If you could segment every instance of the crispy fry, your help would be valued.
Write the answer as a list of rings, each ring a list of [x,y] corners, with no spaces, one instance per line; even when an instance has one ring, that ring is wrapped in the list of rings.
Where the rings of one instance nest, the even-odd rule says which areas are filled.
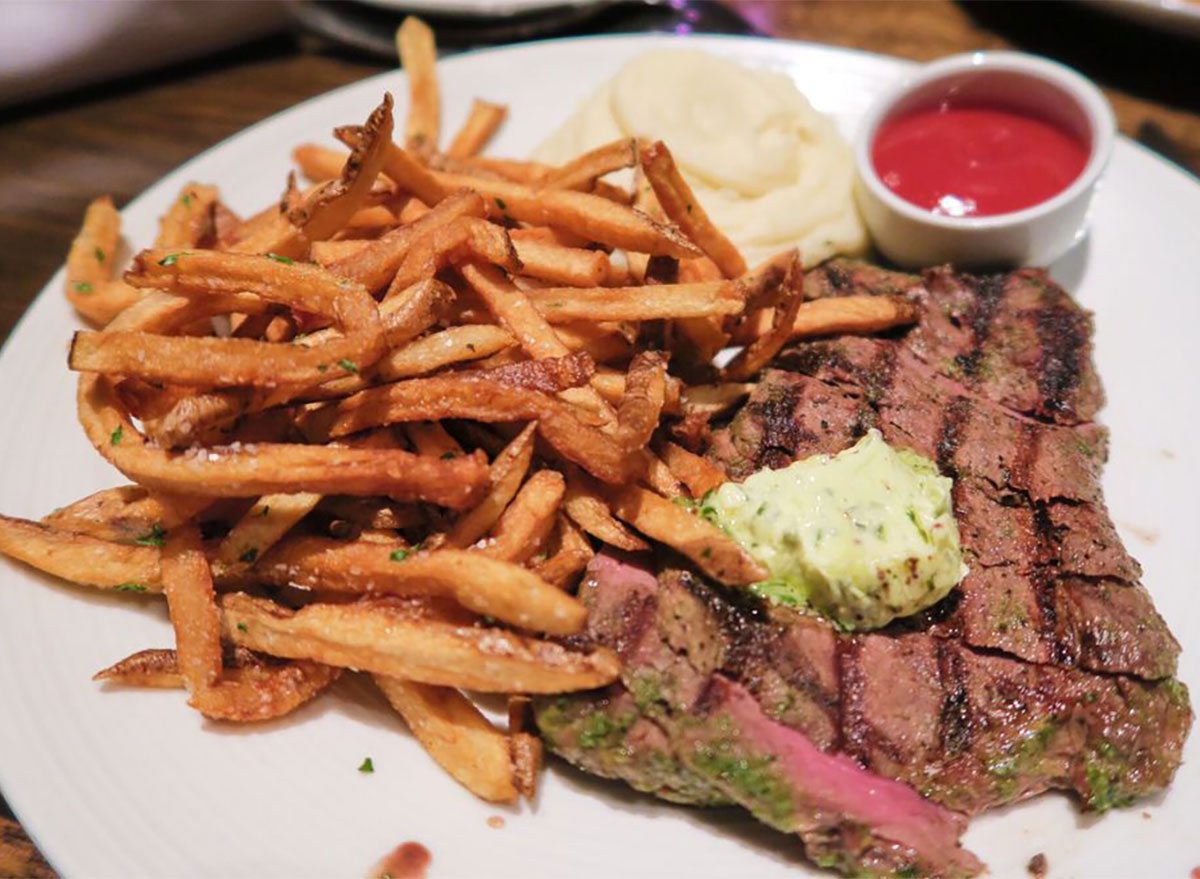
[[[685,415],[700,414],[715,416],[731,408],[747,396],[753,389],[753,384],[735,382],[707,385],[695,385],[684,388],[680,398],[680,408]]]
[[[258,559],[313,509],[321,499],[321,495],[310,493],[273,494],[260,497],[256,503],[250,507],[219,545],[216,551],[215,560],[224,566],[246,565],[253,566]]]
[[[566,515],[560,514],[557,527],[557,540],[558,546],[554,553],[533,563],[532,570],[543,580],[557,587],[565,590],[571,587],[577,575],[584,570],[594,554],[591,545],[581,531]]]
[[[515,273],[522,271],[523,265],[506,232],[500,227],[474,217],[462,217],[435,229],[415,240],[391,283],[389,291],[403,289],[423,278],[431,277],[448,263],[468,255]]]
[[[310,252],[311,259],[319,265],[326,268],[343,259],[356,255],[373,244],[373,239],[340,239],[338,240],[313,242]]]
[[[734,287],[725,281],[693,284],[661,284],[639,287],[600,287],[584,288],[562,287],[534,289],[526,294],[548,322],[555,324],[584,319],[602,321],[645,320],[673,318],[734,315],[742,310],[742,301],[731,294]]]
[[[424,379],[415,379],[362,391],[322,411],[311,413],[303,419],[303,429],[314,439],[344,436],[381,425],[416,420],[441,420],[447,418],[470,418],[487,422],[538,421],[538,433],[564,457],[580,465],[603,481],[621,483],[638,463],[629,459],[621,445],[608,436],[582,422],[572,406],[540,392],[467,377],[435,377]]]
[[[467,609],[528,629],[558,635],[573,634],[581,629],[586,613],[582,605],[517,565],[483,554],[450,548],[424,552],[397,542],[344,541],[318,537],[286,538],[259,560],[253,577],[277,585],[293,585],[326,592],[373,593],[451,598]]]
[[[460,267],[463,277],[472,288],[484,301],[500,322],[519,342],[524,350],[535,359],[566,356],[569,351],[523,292],[505,278],[499,270],[485,264],[469,262]]]
[[[497,522],[490,536],[480,549],[484,554],[511,562],[522,563],[538,552],[554,527],[556,514],[564,496],[565,483],[561,474],[552,470],[540,470],[532,475]]]
[[[479,505],[461,516],[447,535],[447,544],[452,547],[465,547],[471,545],[490,530],[515,495],[528,470],[533,453],[536,424],[530,423],[497,455],[490,468],[489,475],[491,487],[487,495]]]
[[[527,638],[508,631],[471,625],[468,616],[450,613],[427,600],[395,600],[348,604],[311,604],[298,611],[240,593],[221,596],[223,635],[234,643],[277,656],[314,659],[322,663],[431,684],[488,692],[558,693],[593,688],[612,682],[619,673],[619,662],[613,652],[600,648],[586,654],[571,651],[554,642]]]
[[[484,195],[495,215],[533,224],[564,229],[585,239],[642,253],[678,256],[696,256],[699,252],[676,228],[658,223],[633,209],[593,194],[566,190],[537,189],[521,184],[432,171],[436,180],[445,187],[474,189]]]
[[[737,381],[751,378],[773,359],[793,335],[796,318],[803,303],[803,269],[798,251],[794,257],[783,286],[787,292],[784,302],[774,308],[775,313],[770,331],[753,342],[737,354],[722,372],[722,378],[728,381]]]
[[[632,354],[633,346],[629,338],[617,328],[619,324],[606,323],[600,324],[582,321],[571,322],[571,323],[556,325],[554,329],[555,334],[570,351],[585,351],[597,362],[601,363],[626,359]]]
[[[612,546],[629,551],[643,551],[649,549],[649,545],[632,533],[622,524],[613,517],[606,502],[602,498],[598,484],[585,474],[574,468],[568,468],[567,484],[563,504],[564,511],[583,531]]]
[[[373,679],[390,704],[400,715],[423,747],[447,772],[475,795],[490,802],[514,802],[518,797],[514,759],[510,752],[508,738],[498,730],[456,689],[429,685],[375,674]]]
[[[58,529],[85,534],[105,540],[123,542],[132,541],[147,545],[156,545],[164,531],[174,528],[190,519],[211,504],[211,499],[152,493],[140,486],[122,486],[97,492],[43,517],[42,524]]]
[[[669,150],[661,140],[651,145],[642,146],[640,160],[647,181],[653,189],[659,204],[668,218],[718,266],[726,278],[735,278],[745,274],[747,266],[739,251],[708,217],[679,171]]]
[[[427,457],[450,458],[461,456],[465,453],[459,444],[445,429],[440,422],[415,422],[405,425],[405,432],[413,446],[419,454]]]
[[[601,146],[582,155],[547,176],[542,185],[549,189],[590,189],[597,179],[611,172],[624,168],[632,167],[638,162],[637,141],[632,138],[624,138]]]
[[[657,427],[664,403],[666,390],[666,366],[665,359],[660,352],[642,352],[634,357],[626,377],[622,398],[618,408],[616,437],[631,454],[644,447]]]
[[[129,592],[161,592],[160,553],[156,547],[116,543],[22,519],[0,516],[0,552],[44,572],[73,583]]]
[[[538,778],[541,771],[544,753],[544,747],[541,739],[536,735],[524,732],[512,733],[510,745],[516,786],[520,793],[528,802],[536,798]]]
[[[196,698],[218,682],[222,670],[219,615],[214,596],[214,588],[208,561],[204,553],[198,528],[188,524],[169,533],[162,551],[161,568],[163,586],[175,635],[179,672],[189,692]]]
[[[378,450],[265,443],[250,447],[212,449],[199,454],[173,453],[147,447],[142,436],[119,408],[110,383],[101,376],[87,374],[80,376],[78,400],[80,420],[92,444],[111,463],[132,480],[155,490],[215,497],[249,497],[275,493],[305,491],[322,494],[386,495],[411,500],[423,500],[454,508],[469,506],[485,491],[487,472],[482,456],[468,456],[448,461],[430,460],[398,450]]]
[[[447,155],[454,158],[468,158],[481,152],[504,121],[509,110],[506,105],[493,104],[476,98],[473,103],[469,114],[462,127],[456,134],[447,151]]]
[[[215,239],[214,218],[214,209],[218,196],[217,187],[189,182],[160,221],[159,233],[155,241],[155,248],[185,248],[202,247]]]
[[[899,296],[849,296],[845,297],[820,299],[806,302],[800,307],[794,322],[791,338],[800,338],[829,335],[875,333],[912,323],[917,319],[917,309],[914,304]]]
[[[763,580],[767,575],[766,569],[719,528],[675,503],[645,489],[635,486],[627,486],[607,491],[614,513],[647,536],[673,547],[689,559],[702,571],[722,583],[733,586],[742,586]]]
[[[712,464],[705,458],[691,452],[672,442],[664,442],[659,450],[662,459],[679,480],[685,484],[693,498],[700,498],[729,480],[724,471]]]
[[[440,94],[436,69],[437,51],[433,31],[419,18],[407,16],[396,32],[396,45],[400,62],[408,79],[410,100],[405,132],[406,147],[420,152],[436,150],[439,139],[440,117]]]
[[[314,182],[319,182],[340,178],[348,157],[347,153],[313,144],[305,144],[294,148],[292,155],[293,160],[307,179]]]
[[[336,276],[361,284],[373,293],[385,288],[402,263],[414,241],[431,229],[443,224],[447,224],[462,216],[486,216],[486,206],[479,193],[463,192],[450,196],[413,224],[399,227],[374,241],[367,247],[345,257],[329,266],[329,271]]]
[[[66,264],[65,294],[76,310],[92,323],[103,326],[116,314],[110,301],[94,302],[93,299],[112,277],[113,263],[120,233],[120,217],[109,196],[102,196],[89,204],[80,230],[71,245]]]
[[[98,672],[93,676],[93,680],[128,686],[153,688],[182,689],[185,685],[179,669],[176,651],[172,649],[149,649],[137,652]],[[249,651],[243,651],[247,654],[254,655]]]
[[[526,238],[512,237],[511,241],[521,265],[519,271],[523,275],[562,285],[592,287],[601,285],[610,272],[609,259],[603,252],[570,247]]]

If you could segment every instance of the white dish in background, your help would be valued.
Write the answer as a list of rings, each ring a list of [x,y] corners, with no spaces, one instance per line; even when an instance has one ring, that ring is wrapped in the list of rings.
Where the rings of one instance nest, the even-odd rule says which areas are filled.
[[[108,691],[89,680],[95,671],[139,648],[169,646],[172,636],[161,601],[61,586],[16,564],[1,562],[0,584],[0,786],[37,842],[63,875],[83,877],[356,877],[402,841],[417,841],[432,851],[431,877],[464,877],[787,877],[832,875],[805,865],[797,842],[736,813],[681,808],[581,774],[553,760],[535,807],[511,810],[481,804],[441,772],[368,687],[346,682],[282,722],[236,729],[203,721],[178,692]],[[1200,618],[1194,600],[1195,535],[1200,532],[1198,418],[1191,378],[1200,373],[1200,296],[1194,281],[1194,231],[1200,218],[1200,184],[1130,142],[1118,141],[1087,240],[1053,269],[1097,316],[1097,359],[1110,401],[1101,418],[1112,428],[1111,459],[1103,480],[1111,513],[1145,571],[1144,581],[1183,647],[1180,676],[1200,684]],[[1031,854],[1045,852],[1054,879],[1185,877],[1200,861],[1193,841],[1200,804],[1200,737],[1193,736],[1173,788],[1155,801],[1094,820],[1057,793],[975,819],[964,843],[990,864],[993,877],[1021,877]],[[74,418],[73,377],[64,365],[70,332],[77,327],[55,277],[15,330],[0,359],[0,509],[32,519],[92,491],[124,481],[89,447]],[[511,103],[511,118],[492,148],[496,155],[523,156],[576,104],[639,50],[679,44],[656,35],[547,42],[458,56],[440,65],[445,125],[452,131],[477,96]],[[136,248],[153,240],[157,218],[189,179],[216,182],[235,210],[251,211],[276,199],[294,145],[311,139],[331,143],[330,127],[363,119],[388,88],[404,114],[403,75],[391,71],[299,105],[230,139],[164,178],[124,211],[126,239]],[[784,71],[850,135],[872,100],[912,68],[902,62],[839,49],[742,38],[687,38],[687,45]],[[376,764],[372,776],[355,771],[366,755]],[[508,822],[500,831],[486,824],[497,813]]]
[[[563,7],[580,7],[608,5],[617,0],[358,0],[372,6],[403,12],[436,16],[481,17],[502,17],[550,10]]]

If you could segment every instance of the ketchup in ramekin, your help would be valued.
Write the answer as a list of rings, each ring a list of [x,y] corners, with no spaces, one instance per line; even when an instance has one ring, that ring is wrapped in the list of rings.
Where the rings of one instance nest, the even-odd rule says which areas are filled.
[[[877,130],[872,147],[872,160],[879,177],[889,189],[908,202],[938,214],[952,217],[989,216],[1017,211],[1044,202],[1066,189],[1082,172],[1089,159],[1089,147],[1069,131],[1043,119],[1011,109],[994,106],[957,106],[945,101],[938,106],[916,111],[887,121]]]

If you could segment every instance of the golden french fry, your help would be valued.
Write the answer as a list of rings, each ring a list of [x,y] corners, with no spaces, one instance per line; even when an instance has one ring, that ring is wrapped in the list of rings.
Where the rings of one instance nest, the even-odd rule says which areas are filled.
[[[609,275],[610,265],[607,255],[600,251],[569,247],[533,239],[512,237],[511,240],[521,265],[520,271],[522,275],[564,285],[590,287],[600,286]]]
[[[538,471],[532,475],[500,517],[490,535],[480,548],[483,553],[497,559],[521,563],[537,553],[554,527],[557,510],[562,501],[565,489],[565,481],[559,472],[547,469]]]
[[[17,518],[0,516],[0,552],[44,572],[73,583],[126,592],[161,592],[160,553],[156,546],[122,544]]]
[[[631,355],[633,346],[629,337],[618,329],[621,325],[609,323],[598,324],[584,321],[555,325],[554,332],[570,351],[585,351],[598,363],[626,360]]]
[[[660,352],[640,352],[633,358],[624,383],[624,390],[617,412],[616,437],[630,453],[643,448],[649,441],[659,422],[666,395],[666,362]]]
[[[490,468],[489,477],[491,486],[487,495],[478,506],[465,513],[457,520],[447,536],[447,542],[449,546],[462,548],[471,545],[490,530],[515,495],[528,470],[533,453],[536,424],[530,423],[497,455]]]
[[[515,274],[520,272],[523,267],[516,250],[505,231],[500,227],[474,217],[461,217],[453,222],[435,229],[414,241],[405,259],[391,283],[389,291],[401,290],[424,278],[432,276],[450,262],[469,256],[505,269]]]
[[[732,294],[734,288],[728,281],[690,284],[659,284],[637,287],[597,287],[585,288],[563,287],[532,289],[526,294],[547,322],[555,324],[580,320],[610,321],[685,318],[734,315],[742,312],[742,301]]]
[[[700,252],[674,227],[661,224],[631,208],[593,194],[562,189],[539,189],[521,184],[434,171],[433,176],[443,187],[475,189],[486,198],[493,215],[538,225],[564,229],[587,240],[646,254],[676,256],[696,256]]]
[[[797,315],[803,304],[803,271],[799,253],[794,255],[791,267],[783,283],[786,293],[785,301],[775,307],[772,327],[766,334],[757,339],[737,354],[722,371],[722,378],[729,381],[747,380],[755,375],[774,358],[792,336]]]
[[[511,735],[510,745],[516,785],[522,797],[531,802],[536,797],[538,778],[541,771],[544,754],[544,747],[541,739],[532,733],[519,732]]]
[[[197,696],[215,685],[220,680],[222,668],[219,613],[216,604],[210,568],[204,552],[198,528],[193,525],[184,525],[167,534],[161,557],[161,575],[171,620],[175,633],[177,660],[180,674],[190,694]]]
[[[510,348],[516,343],[514,337],[505,330],[491,325],[469,325],[451,327],[424,337],[392,351],[376,364],[373,373],[375,378],[384,381],[392,381],[431,373],[450,365],[480,359]]]
[[[573,584],[576,576],[584,570],[594,555],[591,545],[581,531],[564,513],[558,517],[557,540],[558,545],[554,553],[533,562],[532,569],[540,578],[561,589],[569,589]]]
[[[648,449],[643,448],[638,452],[645,462],[642,482],[664,497],[673,498],[683,494],[683,486],[669,467],[656,455]]]
[[[348,153],[312,144],[305,144],[294,148],[292,155],[293,160],[307,179],[314,182],[318,182],[340,178],[348,157]]]
[[[572,651],[554,642],[528,638],[509,631],[472,625],[467,617],[455,615],[426,600],[379,600],[349,604],[311,604],[297,611],[239,592],[221,596],[223,634],[233,643],[273,655],[314,661],[430,684],[487,692],[554,693],[596,688],[612,682],[619,674],[619,660],[611,651],[601,648],[586,654]]]
[[[715,416],[731,408],[750,394],[754,387],[752,383],[739,383],[735,382],[706,385],[695,385],[683,388],[680,398],[680,408],[685,415],[702,415]]]
[[[467,609],[528,629],[562,636],[581,630],[586,614],[582,605],[519,566],[499,558],[452,548],[422,551],[394,541],[383,542],[347,541],[318,537],[298,537],[284,540],[259,559],[253,577],[277,585],[293,585],[326,592],[373,593],[451,598]]]
[[[317,509],[337,520],[341,520],[363,529],[378,530],[396,530],[423,526],[428,524],[428,519],[419,506],[410,504],[398,504],[385,499],[336,496],[323,498]]]
[[[413,422],[405,425],[405,432],[417,453],[424,456],[450,459],[464,454],[462,447],[445,429],[440,422]]]
[[[606,491],[614,513],[642,533],[675,549],[694,563],[700,570],[722,583],[733,586],[749,585],[767,578],[766,569],[719,528],[675,503],[645,489],[635,486],[625,486]]]
[[[152,493],[140,486],[130,485],[99,491],[42,518],[42,524],[58,529],[91,536],[104,540],[122,542],[133,541],[146,546],[160,545],[163,533],[187,521],[211,504],[211,499]]]
[[[108,294],[108,299],[101,301],[98,295],[111,279],[120,231],[120,216],[108,195],[92,200],[85,213],[84,221],[70,248],[66,263],[65,295],[79,313],[92,323],[102,326],[116,316],[111,299],[114,294]]]
[[[436,150],[439,141],[440,121],[440,93],[436,70],[437,50],[433,32],[426,23],[414,16],[407,16],[396,32],[396,45],[400,62],[408,79],[410,100],[405,130],[406,147],[420,152]]]
[[[523,349],[533,358],[562,357],[569,354],[568,350],[539,312],[531,303],[527,295],[505,278],[502,272],[489,265],[473,262],[468,262],[459,267],[463,277],[476,293],[481,297],[502,325],[516,338]]]
[[[664,442],[659,450],[660,456],[669,468],[688,489],[693,498],[700,498],[730,479],[725,473],[702,456],[697,455],[672,442]]]
[[[632,533],[622,524],[613,517],[606,502],[601,496],[599,486],[585,474],[573,468],[568,468],[566,491],[563,502],[564,511],[583,531],[612,546],[629,551],[643,551],[649,549],[649,545]]]
[[[227,567],[243,564],[251,566],[301,520],[313,510],[321,499],[321,495],[309,493],[263,495],[250,507],[217,547],[215,561]]]
[[[708,217],[679,171],[669,150],[661,140],[640,150],[640,160],[645,176],[666,216],[718,266],[726,278],[735,278],[745,274],[747,266],[739,251]]]
[[[390,704],[401,716],[413,734],[434,760],[473,794],[489,802],[514,802],[518,797],[513,756],[510,752],[508,738],[498,730],[457,689],[433,686],[375,674],[373,679]]]
[[[93,676],[93,680],[133,687],[176,689],[183,689],[185,685],[179,670],[176,650],[170,649],[149,649],[137,652],[98,672]]]
[[[160,222],[160,228],[154,247],[170,249],[202,247],[215,239],[214,208],[218,198],[218,192],[215,186],[189,183],[184,188],[180,195],[172,204]]]
[[[598,178],[619,169],[633,167],[638,161],[637,141],[632,138],[624,138],[601,146],[582,155],[548,175],[541,185],[549,189],[590,189]]]
[[[469,114],[461,129],[458,131],[447,150],[447,155],[454,158],[468,158],[481,152],[506,118],[508,109],[505,105],[493,104],[476,98],[473,103]]]
[[[314,262],[326,268],[341,260],[357,254],[372,245],[374,239],[341,239],[337,240],[313,242],[309,255]]]
[[[213,497],[251,497],[265,494],[305,491],[321,494],[387,495],[408,500],[423,500],[457,509],[472,505],[486,490],[487,469],[482,454],[446,461],[425,459],[400,450],[379,450],[264,443],[247,447],[210,449],[199,454],[173,453],[150,447],[118,405],[111,384],[103,377],[86,373],[80,377],[78,399],[79,418],[93,446],[130,479],[154,490]]]
[[[918,311],[914,304],[899,296],[856,296],[820,299],[805,302],[800,307],[794,321],[791,338],[800,338],[828,335],[875,333],[912,323],[917,319]]]
[[[402,263],[414,241],[431,229],[443,224],[447,224],[462,216],[486,217],[486,205],[478,193],[464,192],[449,196],[417,221],[388,232],[365,247],[331,264],[328,269],[334,275],[361,284],[373,293],[385,288]]]

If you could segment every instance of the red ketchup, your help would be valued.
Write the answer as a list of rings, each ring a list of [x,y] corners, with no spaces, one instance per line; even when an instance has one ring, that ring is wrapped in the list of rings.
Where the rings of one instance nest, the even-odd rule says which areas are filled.
[[[1087,146],[1067,131],[1038,118],[998,107],[949,106],[945,104],[889,120],[878,130],[872,148],[872,161],[884,185],[908,202],[945,216],[988,216],[1016,211],[1041,203],[1067,188],[1082,172],[1090,156]]]

